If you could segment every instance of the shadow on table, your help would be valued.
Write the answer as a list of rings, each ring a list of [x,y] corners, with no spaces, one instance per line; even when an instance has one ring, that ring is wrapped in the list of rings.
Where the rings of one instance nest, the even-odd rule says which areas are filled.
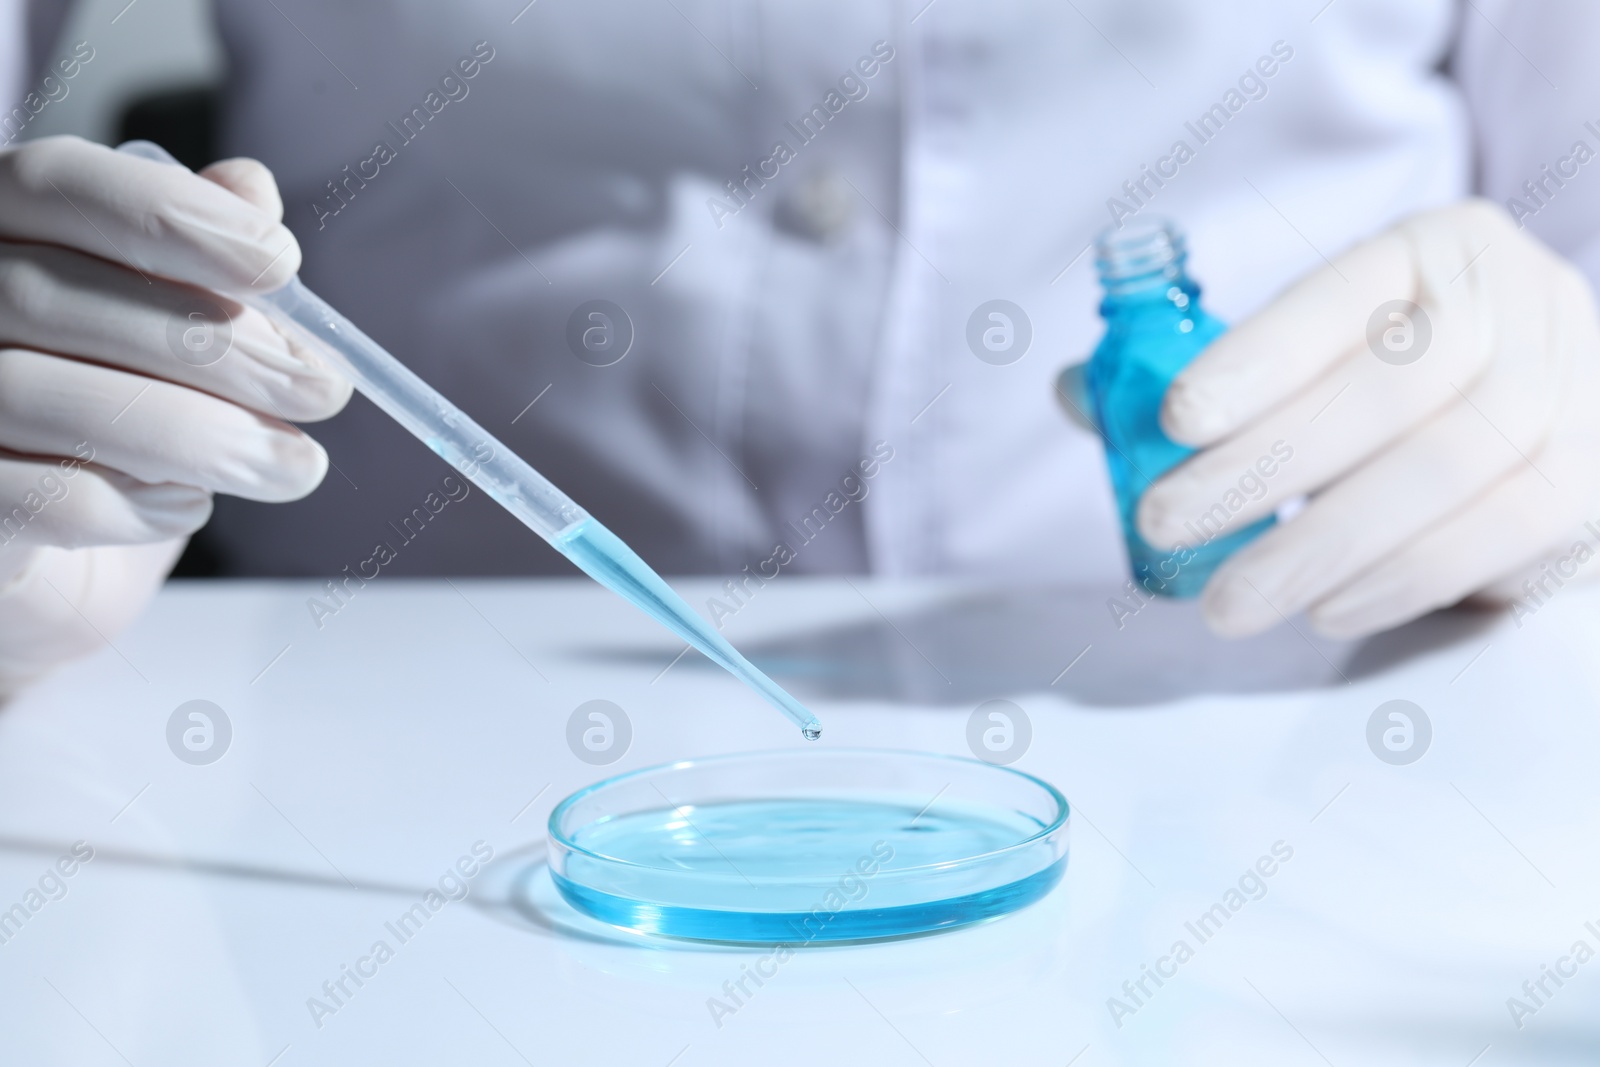
[[[548,880],[545,842],[541,839],[502,851],[485,864],[462,903],[509,926],[605,944],[647,944],[649,939],[585,918],[563,902]],[[94,847],[93,864],[211,879],[233,880],[306,889],[392,897],[414,903],[439,890],[437,885],[290,869],[232,860],[191,857],[101,845]],[[0,855],[30,855],[52,860],[73,848],[70,843],[0,834]]]
[[[435,887],[359,877],[352,879],[339,874],[293,870],[246,862],[188,857],[101,845],[93,848],[93,862],[97,867],[114,866],[208,877],[280,884],[310,889],[326,889],[405,897],[421,897]],[[54,858],[71,849],[72,843],[0,835],[0,854],[32,855]]]
[[[1228,641],[1209,633],[1193,601],[1154,601],[1132,615],[1113,613],[1108,592],[1039,589],[956,594],[946,601],[904,612],[884,613],[874,607],[871,619],[739,645],[748,658],[803,697],[963,705],[1014,693],[1054,690],[1082,705],[1112,708],[1154,704],[1192,696],[1300,691],[1346,684],[1418,655],[1462,641],[1493,624],[1493,613],[1445,611],[1358,643],[1316,636],[1301,618],[1252,638]],[[592,658],[661,663],[660,650],[588,650]],[[675,669],[716,669],[699,655],[685,658]]]

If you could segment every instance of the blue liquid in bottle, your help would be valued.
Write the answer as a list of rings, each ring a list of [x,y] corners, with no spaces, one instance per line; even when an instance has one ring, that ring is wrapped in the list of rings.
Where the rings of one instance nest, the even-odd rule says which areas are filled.
[[[1097,242],[1097,267],[1106,293],[1100,308],[1107,329],[1087,365],[1084,384],[1102,436],[1134,580],[1150,593],[1175,597],[1197,597],[1213,571],[1232,553],[1273,524],[1270,517],[1241,530],[1218,536],[1195,516],[1189,528],[1195,537],[1174,549],[1156,548],[1139,535],[1136,518],[1139,499],[1152,483],[1196,451],[1170,440],[1159,425],[1159,411],[1170,383],[1226,326],[1199,306],[1200,287],[1186,274],[1186,246],[1182,233],[1163,220],[1136,220],[1102,234]]]

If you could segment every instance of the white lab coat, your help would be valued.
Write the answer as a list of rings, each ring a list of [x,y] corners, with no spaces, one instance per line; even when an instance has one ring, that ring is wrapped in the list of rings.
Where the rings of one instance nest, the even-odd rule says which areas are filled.
[[[784,572],[962,573],[1110,582],[1125,569],[1098,441],[1065,418],[1051,386],[1060,367],[1085,357],[1099,333],[1091,236],[1127,209],[1169,216],[1187,230],[1206,305],[1229,321],[1251,313],[1296,276],[1397,219],[1481,189],[1502,202],[1582,140],[1599,150],[1600,76],[1590,55],[1600,22],[1591,4],[1497,0],[1235,0],[934,1],[544,0],[326,4],[310,0],[219,0],[217,16],[232,66],[224,150],[262,158],[276,173],[305,256],[304,279],[666,571],[735,573],[791,548]],[[211,532],[242,572],[330,576],[390,543],[398,572],[536,573],[566,566],[479,494],[440,512],[410,541],[399,530],[449,470],[360,399],[334,422],[311,428],[337,466],[309,500],[284,507],[220,501]],[[1600,266],[1600,162],[1553,189],[1528,225],[1595,275]],[[569,316],[593,299],[620,305],[634,326],[631,350],[609,367],[582,362],[566,343]],[[1027,354],[1006,366],[979,360],[966,338],[971,312],[993,298],[1015,302],[1032,324]],[[842,481],[880,442],[893,454],[863,483]],[[738,203],[725,185],[752,172],[769,175]],[[798,120],[821,105],[829,121],[808,143]],[[482,61],[471,78],[441,82],[475,47]],[[407,142],[402,116],[437,107]]]

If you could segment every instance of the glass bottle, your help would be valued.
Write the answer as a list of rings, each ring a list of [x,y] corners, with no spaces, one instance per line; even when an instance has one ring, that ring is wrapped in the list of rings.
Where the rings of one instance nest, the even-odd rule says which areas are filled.
[[[1220,562],[1273,523],[1270,517],[1224,535],[1201,515],[1185,526],[1193,537],[1173,549],[1155,548],[1140,535],[1136,521],[1138,502],[1150,484],[1196,451],[1171,441],[1160,427],[1159,414],[1167,389],[1178,373],[1227,327],[1199,306],[1200,287],[1186,274],[1186,242],[1180,230],[1160,219],[1133,220],[1097,238],[1097,268],[1106,294],[1099,308],[1107,327],[1084,371],[1084,387],[1103,441],[1134,580],[1149,593],[1175,597],[1196,597]]]

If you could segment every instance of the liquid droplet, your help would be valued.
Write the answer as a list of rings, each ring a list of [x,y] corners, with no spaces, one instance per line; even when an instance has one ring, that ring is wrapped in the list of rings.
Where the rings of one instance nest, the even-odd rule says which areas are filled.
[[[820,738],[822,731],[820,725],[811,725],[802,728],[802,734],[805,739],[809,741],[815,741]]]

